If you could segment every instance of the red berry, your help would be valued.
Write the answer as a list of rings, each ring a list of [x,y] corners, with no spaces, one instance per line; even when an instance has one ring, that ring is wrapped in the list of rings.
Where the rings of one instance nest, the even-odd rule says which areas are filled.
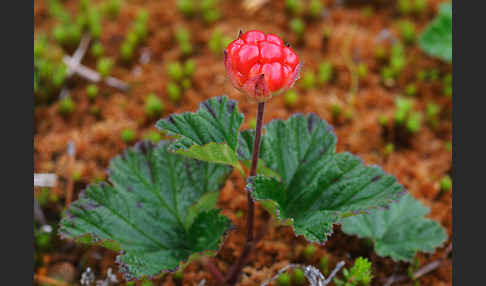
[[[240,35],[237,39],[230,43],[225,50],[225,61],[226,71],[233,85],[244,92],[251,97],[261,101],[268,99],[273,93],[287,90],[294,84],[300,72],[301,64],[296,53],[290,48],[284,44],[280,37],[274,34],[266,34],[257,30],[253,30]]]

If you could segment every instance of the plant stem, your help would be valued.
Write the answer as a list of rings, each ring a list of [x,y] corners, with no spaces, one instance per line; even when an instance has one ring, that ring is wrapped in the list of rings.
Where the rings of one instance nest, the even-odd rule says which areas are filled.
[[[226,275],[226,280],[229,285],[234,285],[238,282],[242,269],[247,262],[250,254],[254,247],[254,234],[253,230],[254,220],[254,202],[252,198],[249,190],[247,190],[248,211],[247,216],[247,239],[243,250],[240,256],[236,262],[231,268],[227,276]],[[251,177],[256,175],[257,165],[260,146],[261,133],[263,124],[264,111],[265,103],[261,101],[258,105],[257,123],[254,142],[253,147],[251,167],[249,176]]]

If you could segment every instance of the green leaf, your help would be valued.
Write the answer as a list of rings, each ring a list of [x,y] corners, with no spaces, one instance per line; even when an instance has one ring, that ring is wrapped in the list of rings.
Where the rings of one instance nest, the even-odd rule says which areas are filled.
[[[265,177],[260,175],[249,179],[248,187],[256,200],[273,200],[277,205],[279,218],[283,220],[290,219],[297,235],[303,235],[310,241],[324,242],[332,231],[332,225],[342,218],[351,214],[356,214],[373,208],[386,206],[391,200],[396,200],[404,188],[396,182],[394,177],[386,174],[377,166],[365,166],[359,158],[348,153],[335,154],[336,138],[328,124],[313,114],[292,116],[288,121],[274,120],[265,127],[265,133],[262,145],[262,157],[264,164],[279,174],[281,179]]]
[[[437,57],[446,61],[452,61],[452,5],[449,3],[445,3],[440,6],[439,13],[433,21],[426,27],[419,40],[420,47],[428,54],[432,56]]]
[[[165,270],[175,270],[181,262],[188,260],[194,254],[205,251],[216,251],[222,235],[230,228],[230,221],[213,208],[218,198],[217,194],[231,171],[231,167],[217,164],[210,164],[168,153],[167,149],[169,142],[162,141],[157,145],[143,141],[112,160],[109,169],[109,177],[111,184],[103,183],[89,186],[71,206],[60,224],[60,232],[63,237],[74,238],[90,234],[96,240],[111,240],[119,244],[122,253],[117,259],[128,278],[155,275]]]
[[[225,95],[218,97],[214,97],[201,103],[199,109],[195,112],[189,112],[181,114],[172,115],[167,118],[159,120],[155,126],[160,130],[164,130],[170,135],[175,135],[179,137],[170,147],[169,150],[181,155],[209,162],[224,164],[230,165],[240,169],[241,167],[237,159],[236,153],[238,141],[238,130],[243,120],[243,114],[239,113],[236,101],[228,99]]]
[[[207,144],[203,146],[198,145],[194,145],[186,149],[177,149],[174,153],[207,162],[229,165],[238,169],[241,173],[245,173],[236,155],[236,152],[230,148],[228,144],[222,143],[217,143],[213,142]]]
[[[345,233],[371,239],[374,243],[377,254],[381,256],[389,256],[394,260],[412,261],[416,251],[431,252],[445,241],[447,237],[445,230],[441,227],[439,223],[424,217],[430,210],[419,201],[415,200],[410,194],[402,197],[399,201],[391,205],[388,210],[376,210],[372,213],[367,215],[360,215],[344,219],[342,223],[342,229]]]

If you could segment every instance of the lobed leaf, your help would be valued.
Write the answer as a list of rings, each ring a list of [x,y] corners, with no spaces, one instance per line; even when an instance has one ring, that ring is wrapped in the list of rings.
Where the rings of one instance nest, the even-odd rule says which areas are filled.
[[[441,227],[439,223],[424,217],[430,211],[421,202],[415,199],[410,195],[405,195],[397,202],[392,204],[388,210],[376,210],[372,213],[367,215],[358,215],[344,219],[342,223],[342,229],[345,233],[371,239],[374,243],[377,254],[381,256],[389,256],[394,260],[412,261],[417,251],[431,252],[445,241],[447,237],[445,230]]]
[[[237,159],[236,153],[238,141],[238,130],[244,118],[243,114],[239,113],[236,101],[228,99],[225,95],[211,98],[201,103],[199,109],[195,112],[188,112],[181,114],[172,115],[167,118],[159,120],[155,126],[160,130],[164,130],[170,135],[175,135],[179,137],[170,147],[169,150],[184,156],[200,160],[214,163],[227,164],[242,169]]]
[[[256,200],[270,200],[276,203],[279,218],[283,220],[291,219],[296,234],[303,235],[310,241],[324,242],[332,231],[333,224],[338,223],[341,218],[375,208],[387,206],[391,201],[396,200],[403,189],[393,176],[385,174],[378,166],[365,166],[359,158],[348,153],[335,154],[336,138],[330,126],[314,114],[293,116],[286,121],[274,120],[265,127],[265,133],[262,145],[262,159],[265,165],[279,174],[280,178],[272,178],[259,175],[249,179],[248,186]]]
[[[116,259],[128,278],[155,275],[164,270],[175,270],[181,261],[186,261],[194,254],[201,252],[216,251],[222,235],[231,227],[230,220],[220,214],[214,207],[218,198],[217,194],[231,171],[231,167],[223,165],[211,164],[168,153],[167,148],[169,142],[163,141],[156,145],[146,142],[139,143],[111,161],[109,169],[109,179],[112,184],[104,183],[89,186],[70,207],[60,224],[60,232],[63,237],[76,238],[89,235],[98,240],[113,241],[119,245],[123,253]]]
[[[439,13],[425,29],[419,39],[419,45],[426,53],[432,56],[437,57],[446,61],[452,61],[452,5],[449,3],[445,3],[440,6]]]

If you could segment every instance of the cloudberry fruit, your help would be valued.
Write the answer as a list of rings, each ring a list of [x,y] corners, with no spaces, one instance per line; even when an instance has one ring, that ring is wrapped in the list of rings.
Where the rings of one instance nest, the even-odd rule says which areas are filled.
[[[252,98],[262,101],[269,99],[273,94],[287,90],[292,86],[298,77],[302,65],[296,53],[288,46],[284,44],[280,37],[274,34],[266,34],[257,30],[252,30],[238,36],[238,38],[230,43],[224,52],[224,57],[226,72],[232,84],[238,89]]]

